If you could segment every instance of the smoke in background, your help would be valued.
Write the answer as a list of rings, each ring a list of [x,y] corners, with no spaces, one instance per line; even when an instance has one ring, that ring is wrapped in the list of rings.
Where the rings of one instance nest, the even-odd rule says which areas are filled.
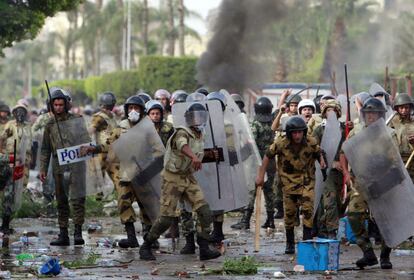
[[[248,87],[254,87],[268,80],[274,72],[274,63],[269,63],[265,56],[272,50],[272,45],[268,39],[269,35],[269,28],[280,19],[284,6],[283,1],[277,0],[223,0],[219,8],[219,11],[213,26],[213,35],[208,44],[207,50],[200,58],[197,65],[197,74],[196,78],[201,85],[208,86],[210,90],[216,90],[224,88],[230,91],[239,92]]]

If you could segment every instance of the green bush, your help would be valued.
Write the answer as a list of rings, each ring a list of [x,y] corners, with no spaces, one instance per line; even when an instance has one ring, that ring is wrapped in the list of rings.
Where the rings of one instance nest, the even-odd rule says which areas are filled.
[[[86,93],[85,86],[85,80],[58,80],[49,82],[49,87],[60,87],[70,92],[72,96],[75,106],[92,102],[92,98],[88,97]],[[33,89],[33,95],[41,97],[44,101],[48,96],[47,90],[45,84]]]
[[[142,88],[152,94],[156,90],[160,88],[164,88],[170,91],[181,89],[191,92],[195,90],[197,86],[197,81],[195,80],[196,68],[196,58],[187,57],[181,58],[154,56],[148,56],[140,58],[139,72],[139,76],[142,82]]]

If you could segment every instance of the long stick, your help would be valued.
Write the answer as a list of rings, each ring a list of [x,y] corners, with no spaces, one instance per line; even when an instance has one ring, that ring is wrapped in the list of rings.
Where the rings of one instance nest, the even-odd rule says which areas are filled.
[[[218,198],[221,199],[221,185],[219,173],[219,165],[218,167],[219,161],[216,161],[216,172],[217,176],[218,190]],[[215,139],[213,129],[211,118],[212,117],[209,117],[209,121],[211,134],[212,138],[212,142],[214,149],[217,149],[216,142],[215,144]],[[207,102],[206,104],[206,108],[210,115],[210,113],[209,108]]]
[[[405,165],[405,169],[406,167],[407,169],[410,164],[414,156],[414,149],[410,156]]]
[[[345,78],[346,90],[347,106],[346,121],[345,134],[345,138],[347,138],[350,131],[349,124],[351,115],[350,110],[350,103],[349,92],[348,79],[347,64],[344,64]],[[343,201],[345,201],[346,197],[346,190],[347,186],[346,185],[345,178],[343,178],[342,193],[343,197]]]
[[[255,234],[255,243],[254,241],[255,247],[255,252],[258,252],[260,249],[260,228],[261,208],[261,200],[262,190],[262,186],[257,186],[256,191],[256,211]]]

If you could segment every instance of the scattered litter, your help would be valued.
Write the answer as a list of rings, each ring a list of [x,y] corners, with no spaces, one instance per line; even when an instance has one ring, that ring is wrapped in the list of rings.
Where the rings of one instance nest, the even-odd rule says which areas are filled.
[[[277,278],[278,279],[282,279],[287,277],[281,272],[279,271],[275,272],[274,271],[273,277]]]
[[[102,259],[96,264],[103,267],[111,267],[115,265],[113,260],[109,259]]]
[[[39,269],[39,274],[46,275],[58,275],[61,271],[61,267],[57,258],[50,258],[49,260],[42,265]]]
[[[68,269],[69,268],[63,267],[62,267],[61,271],[59,275],[59,276],[64,277],[73,277],[78,276],[75,274],[77,273],[73,271]]]
[[[260,275],[273,275],[277,272],[280,272],[281,270],[281,268],[279,267],[258,267],[257,270],[257,274]]]
[[[414,256],[414,250],[404,250],[398,249],[394,251],[394,254],[397,256]]]
[[[305,267],[302,265],[295,265],[293,270],[295,271],[293,272],[303,272],[305,271]]]
[[[100,238],[97,242],[97,246],[100,247],[107,248],[111,248],[113,247],[113,243],[114,243],[112,239],[107,237],[103,238]]]
[[[92,222],[88,225],[87,230],[89,234],[94,233],[102,233],[102,229],[103,229],[102,225],[98,222]]]
[[[152,268],[151,275],[159,275],[159,271],[158,268],[154,268],[153,270]]]
[[[10,271],[0,271],[0,279],[11,279],[11,275]]]

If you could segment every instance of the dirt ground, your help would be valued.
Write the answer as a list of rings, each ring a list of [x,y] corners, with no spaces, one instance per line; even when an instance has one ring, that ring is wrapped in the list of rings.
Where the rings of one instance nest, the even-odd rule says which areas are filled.
[[[61,279],[174,279],[183,278],[206,279],[268,279],[274,277],[262,275],[240,276],[216,274],[208,274],[213,270],[220,270],[226,258],[240,258],[244,256],[252,256],[262,266],[275,267],[285,275],[287,279],[414,279],[414,256],[397,256],[392,252],[392,261],[395,269],[387,271],[381,269],[378,265],[368,269],[360,270],[355,269],[355,261],[361,256],[361,252],[356,245],[341,245],[340,262],[339,271],[327,274],[326,272],[314,273],[292,271],[296,263],[295,257],[284,255],[284,237],[282,220],[276,220],[277,229],[272,232],[262,229],[261,236],[261,248],[258,253],[254,253],[254,221],[251,222],[251,231],[239,231],[230,229],[230,225],[237,221],[238,217],[227,217],[225,223],[226,245],[220,249],[224,251],[223,256],[215,260],[200,262],[196,255],[180,256],[179,251],[184,244],[184,239],[175,240],[160,238],[161,249],[156,252],[157,260],[149,262],[139,261],[138,249],[120,249],[116,247],[111,248],[97,246],[97,242],[102,238],[117,240],[124,236],[123,228],[117,218],[107,218],[89,219],[85,225],[84,236],[87,245],[78,247],[71,246],[61,248],[48,246],[50,240],[56,236],[58,232],[55,219],[20,219],[12,221],[16,233],[10,236],[10,247],[9,254],[3,251],[1,266],[1,270],[7,270],[11,272],[12,279],[38,279],[37,269],[42,262],[41,255],[53,256],[58,257],[61,262],[86,259],[92,253],[97,254],[94,264],[81,264],[80,267],[63,270],[62,274],[55,277]],[[19,243],[12,243],[19,240],[25,231],[38,237],[29,237],[29,244],[19,248]],[[102,232],[88,233],[86,226],[92,222],[99,222],[102,226]],[[15,257],[22,253],[29,253],[34,255],[36,259],[23,261],[19,263]],[[136,231],[141,231],[140,223],[136,223]],[[300,238],[302,233],[298,230],[296,240]],[[139,233],[139,243],[143,242],[141,234]],[[378,256],[380,248],[375,248]]]

